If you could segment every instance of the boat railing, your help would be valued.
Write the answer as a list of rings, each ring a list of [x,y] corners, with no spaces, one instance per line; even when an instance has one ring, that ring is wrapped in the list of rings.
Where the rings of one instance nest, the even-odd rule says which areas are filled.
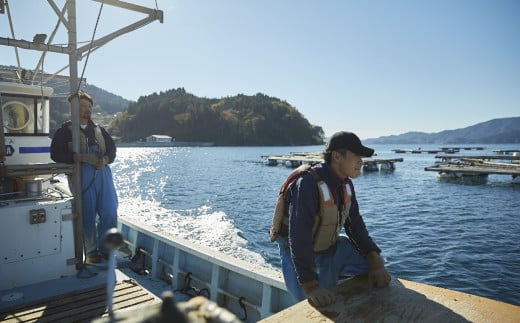
[[[196,296],[192,293],[204,296],[234,313],[243,320],[249,322],[255,322],[294,304],[294,300],[287,290],[280,272],[270,268],[262,267],[172,235],[137,221],[131,221],[126,217],[120,216],[118,221],[120,230],[127,244],[134,254],[133,259],[138,266],[139,272],[167,282],[176,294],[184,294],[189,297]]]
[[[39,164],[30,164],[8,165],[4,165],[5,170],[4,171],[6,176],[12,177],[19,176],[27,176],[44,175],[67,174],[72,174],[74,171],[74,164],[58,163],[43,163]]]

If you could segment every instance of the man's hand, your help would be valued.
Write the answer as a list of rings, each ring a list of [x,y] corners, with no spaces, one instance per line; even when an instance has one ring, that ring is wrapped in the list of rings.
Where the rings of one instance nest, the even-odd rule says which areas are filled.
[[[391,280],[391,277],[384,266],[382,261],[379,255],[375,252],[371,252],[367,254],[367,258],[369,266],[368,277],[369,286],[372,287],[380,288],[388,286]]]
[[[329,305],[335,302],[336,298],[334,293],[329,290],[324,288],[320,288],[317,281],[313,281],[306,283],[302,286],[310,304],[313,306],[320,307]]]
[[[108,165],[109,160],[108,156],[103,156],[99,158],[96,164],[97,165],[93,165],[98,169],[99,169],[103,168],[107,163]]]
[[[98,164],[99,160],[99,159],[96,155],[90,154],[74,154],[74,161],[76,162],[80,162],[87,163],[93,166],[95,166]]]
[[[108,164],[109,160],[108,156],[104,156],[100,157],[94,154],[74,154],[74,161],[76,162],[80,162],[87,163],[99,169],[103,168],[106,164]]]

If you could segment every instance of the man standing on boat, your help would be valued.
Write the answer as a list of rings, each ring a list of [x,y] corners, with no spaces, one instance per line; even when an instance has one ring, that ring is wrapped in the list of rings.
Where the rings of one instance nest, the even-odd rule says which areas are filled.
[[[116,147],[112,138],[103,127],[95,124],[91,119],[93,103],[92,97],[84,92],[79,92],[69,97],[69,102],[78,95],[79,103],[80,141],[80,153],[73,153],[72,146],[72,121],[67,121],[56,131],[51,144],[51,158],[56,162],[68,163],[81,162],[82,200],[82,211],[85,255],[87,263],[98,263],[108,258],[108,252],[103,241],[103,236],[108,230],[117,226],[117,212],[118,202],[111,171],[108,165],[113,162],[116,156]],[[73,189],[70,181],[73,177],[69,177],[69,186]]]
[[[352,132],[338,132],[332,136],[323,154],[324,162],[310,168],[289,185],[284,195],[286,208],[284,224],[274,230],[279,245],[284,279],[289,292],[299,301],[307,298],[313,306],[325,306],[335,302],[335,294],[329,289],[336,285],[341,275],[361,275],[368,274],[369,284],[374,287],[387,287],[391,280],[380,255],[381,251],[369,235],[363,219],[360,214],[352,180],[359,175],[362,165],[362,157],[369,157],[373,155],[374,150],[363,146],[359,138]],[[343,226],[348,237],[339,235]],[[271,239],[275,239],[272,228]]]

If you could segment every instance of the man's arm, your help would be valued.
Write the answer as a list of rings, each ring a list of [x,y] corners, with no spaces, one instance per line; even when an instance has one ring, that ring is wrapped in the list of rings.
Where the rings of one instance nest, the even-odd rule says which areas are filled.
[[[291,248],[291,255],[298,281],[307,297],[310,304],[314,306],[325,306],[335,302],[335,295],[331,290],[319,287],[318,275],[316,271],[315,256],[313,248],[312,231],[316,215],[319,210],[319,204],[320,202],[315,180],[312,175],[306,174],[296,181],[291,190],[292,198],[289,208],[289,241]]]
[[[56,162],[66,163],[70,164],[74,163],[73,152],[69,150],[69,143],[72,139],[72,135],[69,129],[65,127],[60,127],[56,132],[51,142],[51,159]]]
[[[113,139],[103,127],[101,127],[102,134],[104,138],[105,142],[106,151],[105,156],[109,157],[107,163],[109,164],[114,162],[116,155],[116,148],[115,143]]]
[[[289,241],[291,249],[291,255],[297,276],[298,281],[302,286],[306,283],[313,281],[318,281],[318,276],[316,272],[316,265],[314,260],[314,256],[312,236],[312,230],[314,222],[314,217],[319,207],[319,199],[314,178],[309,173],[300,178],[290,187],[291,201],[289,208]]]

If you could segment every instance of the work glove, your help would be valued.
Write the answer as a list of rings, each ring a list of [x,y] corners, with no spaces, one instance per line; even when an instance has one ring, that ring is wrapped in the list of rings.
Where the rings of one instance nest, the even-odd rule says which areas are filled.
[[[369,264],[368,279],[369,287],[373,287],[380,288],[388,286],[391,280],[391,277],[384,266],[381,258],[377,252],[373,251],[367,254],[367,260]]]
[[[385,267],[381,267],[376,269],[368,271],[368,276],[369,286],[372,287],[378,288],[387,287],[391,281],[391,277],[386,270]]]
[[[323,288],[318,288],[313,291],[307,295],[308,300],[311,305],[313,306],[320,307],[329,305],[335,302],[336,298],[334,293],[331,291],[327,289]]]
[[[314,280],[315,281],[308,282],[303,284],[302,287],[308,299],[309,303],[313,306],[320,307],[329,305],[335,302],[336,298],[334,293],[327,289],[319,287],[318,281]]]

